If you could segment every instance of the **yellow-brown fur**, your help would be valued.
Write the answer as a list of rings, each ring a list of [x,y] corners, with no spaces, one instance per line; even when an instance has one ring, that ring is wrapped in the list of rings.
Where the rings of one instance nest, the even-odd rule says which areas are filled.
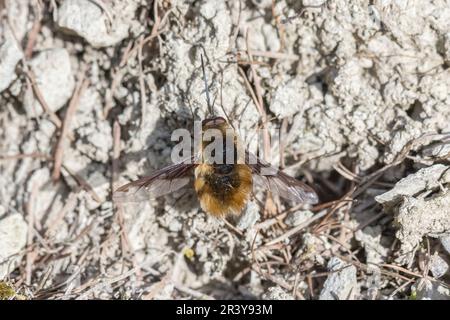
[[[237,215],[240,214],[246,203],[252,191],[252,173],[250,168],[244,164],[239,164],[235,165],[231,175],[239,181],[239,186],[225,192],[224,188],[214,188],[210,181],[211,177],[213,180],[215,176],[213,166],[206,164],[199,164],[195,171],[195,187],[202,209],[211,214],[217,217],[222,217],[231,214]]]
[[[225,163],[218,164],[213,161],[203,152],[207,146],[212,141],[202,141],[202,157],[203,163],[198,165],[195,170],[195,187],[202,209],[216,217],[222,217],[231,214],[237,215],[241,213],[252,191],[252,173],[251,168],[242,162],[229,164]],[[242,148],[234,131],[227,122],[223,118],[217,117],[218,118],[207,119],[202,127],[204,133],[208,129],[219,129],[225,142],[226,140],[226,135],[231,134],[236,157],[235,160],[242,158],[242,153],[237,152]],[[227,151],[223,150],[224,154]]]

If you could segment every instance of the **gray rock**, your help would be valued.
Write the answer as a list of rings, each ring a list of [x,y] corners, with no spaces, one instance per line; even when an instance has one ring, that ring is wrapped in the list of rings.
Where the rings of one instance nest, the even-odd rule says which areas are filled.
[[[450,173],[447,166],[441,164],[437,164],[420,170],[414,174],[409,175],[395,184],[394,188],[385,193],[375,197],[375,200],[381,204],[391,206],[397,204],[405,196],[414,196],[421,192],[438,187],[440,182],[442,184],[450,182]]]
[[[412,286],[412,291],[416,293],[416,299],[423,300],[450,300],[450,290],[447,288],[436,282],[431,281],[427,279],[423,278],[416,284]]]
[[[6,15],[9,17],[9,22],[5,19],[0,19],[0,92],[1,92],[10,86],[10,85],[17,77],[15,70],[17,64],[23,57],[23,51],[19,46],[18,41],[22,41],[27,31],[27,25],[29,13],[29,0],[5,0]],[[11,30],[10,23],[13,28],[13,31]]]
[[[440,240],[443,247],[444,247],[448,254],[450,254],[450,235],[446,235],[442,237],[441,236]]]
[[[430,264],[430,270],[431,272],[435,278],[440,278],[446,274],[449,268],[449,267],[446,261],[439,256],[439,255],[436,254],[431,257]]]
[[[450,155],[450,141],[446,141],[440,143],[434,144],[430,146],[423,148],[423,152],[424,156],[434,158],[442,158],[447,156]]]
[[[321,300],[337,300],[335,299],[344,300],[351,299],[352,295],[354,295],[357,286],[356,271],[356,267],[350,264],[348,264],[336,257],[330,258],[327,268],[331,273],[325,282],[319,298]]]
[[[311,6],[320,6],[324,4],[326,0],[302,0],[303,7],[304,6],[306,7]]]
[[[34,73],[36,78],[36,82],[41,92],[43,97],[51,111],[55,112],[65,105],[73,93],[75,82],[70,62],[70,58],[66,49],[58,48],[43,51],[31,60],[30,66]],[[24,103],[24,107],[29,117],[39,117],[44,111],[39,101],[34,96],[30,99],[25,99]]]
[[[0,38],[4,39],[0,44],[0,92],[6,89],[17,76],[15,72],[15,68],[17,64],[22,58],[23,54],[16,41],[8,25],[3,28],[3,32],[0,34]]]
[[[14,214],[0,220],[0,280],[9,274],[15,266],[20,261],[20,257],[14,255],[18,254],[25,246],[27,238],[27,224],[20,214]]]
[[[253,202],[254,201],[249,201],[246,209],[241,216],[237,225],[237,228],[241,230],[245,230],[250,228],[255,225],[255,224],[259,219],[260,218],[259,209],[258,205]]]
[[[128,36],[133,14],[136,9],[136,1],[126,1],[104,2],[112,21],[109,21],[107,14],[103,9],[92,1],[86,0],[65,0],[59,8],[57,23],[66,33],[75,34],[83,38],[93,46],[97,48],[110,46],[118,43]],[[111,27],[108,23],[112,23]]]
[[[293,116],[296,113],[307,107],[307,102],[309,99],[309,92],[308,87],[305,82],[303,78],[294,78],[289,80],[285,83],[280,84],[277,89],[272,100],[270,107],[270,109],[277,117],[282,118]]]
[[[444,43],[443,48],[444,46],[444,51],[445,63],[446,61],[447,65],[450,65],[450,32],[446,33],[443,40]]]
[[[252,0],[252,3],[256,6],[260,8],[270,8],[272,5],[272,0]]]
[[[309,219],[314,215],[311,211],[307,210],[303,210],[305,211],[295,211],[288,215],[284,221],[286,225],[293,227],[301,224],[305,222]]]
[[[399,208],[396,220],[399,229],[396,234],[397,238],[401,241],[401,254],[408,255],[403,258],[409,259],[408,257],[419,244],[423,237],[427,235],[433,236],[442,234],[450,231],[450,192],[447,192],[428,200],[409,197],[405,198],[403,203]]]
[[[388,255],[389,248],[384,247],[381,243],[382,235],[382,228],[379,226],[372,227],[368,226],[362,230],[358,230],[355,234],[356,240],[360,241],[365,251],[366,257],[366,261],[369,265],[369,270],[375,264],[379,264],[383,263]]]

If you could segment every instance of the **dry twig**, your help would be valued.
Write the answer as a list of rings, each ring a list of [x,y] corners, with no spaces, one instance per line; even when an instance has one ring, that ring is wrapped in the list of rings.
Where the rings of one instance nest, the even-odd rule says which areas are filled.
[[[53,182],[59,180],[60,176],[62,162],[64,149],[65,139],[69,132],[72,119],[78,106],[80,97],[88,85],[88,81],[84,79],[84,72],[82,75],[71,99],[67,110],[62,128],[58,142],[55,149],[54,158],[54,165],[52,175]]]

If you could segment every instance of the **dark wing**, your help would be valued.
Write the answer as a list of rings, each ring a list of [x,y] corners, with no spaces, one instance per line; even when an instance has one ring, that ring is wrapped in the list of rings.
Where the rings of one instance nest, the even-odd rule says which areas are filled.
[[[254,188],[264,188],[283,198],[297,202],[303,202],[313,204],[318,203],[318,197],[316,193],[312,188],[291,176],[277,169],[248,151],[246,151],[246,162],[251,167],[253,180]]]
[[[135,202],[149,200],[175,191],[188,184],[192,176],[192,172],[196,165],[189,158],[189,161],[184,161],[155,171],[152,175],[144,177],[132,182],[125,184],[113,192],[113,200],[120,202]]]

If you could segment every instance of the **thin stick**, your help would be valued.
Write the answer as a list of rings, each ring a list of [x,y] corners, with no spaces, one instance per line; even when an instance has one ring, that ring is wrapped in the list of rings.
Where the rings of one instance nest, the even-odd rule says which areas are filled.
[[[37,195],[39,189],[39,185],[35,182],[32,187],[30,197],[26,208],[28,216],[28,225],[27,244],[28,248],[32,246],[34,236],[35,214],[35,203]],[[25,281],[28,286],[31,285],[32,272],[33,268],[33,262],[35,258],[36,254],[35,250],[29,250],[26,255],[26,268],[25,266],[26,274],[26,279]]]
[[[25,57],[25,61],[23,62],[23,66],[28,79],[30,83],[34,93],[37,99],[46,113],[50,115],[50,120],[54,123],[57,128],[61,128],[61,121],[56,115],[48,106],[39,88],[36,83],[36,79],[34,73],[29,67],[26,61],[26,54],[23,49],[15,31],[13,26],[9,20],[8,16],[7,22],[9,26],[14,38],[24,57]]]
[[[175,284],[175,288],[179,291],[188,294],[197,299],[204,300],[215,300],[215,298],[213,297],[198,291],[190,288],[186,286],[179,284]]]
[[[19,160],[29,158],[43,158],[48,160],[49,156],[45,154],[37,152],[33,152],[33,153],[24,154],[8,155],[0,155],[0,160],[6,160],[4,161],[13,160]]]
[[[300,58],[299,56],[295,54],[291,54],[279,52],[267,51],[250,50],[249,52],[254,56],[258,56],[267,58],[278,59],[294,60],[299,60]]]
[[[62,124],[62,123],[58,116],[51,110],[36,83],[36,79],[34,73],[31,69],[26,69],[25,72],[28,78],[34,93],[38,101],[41,105],[45,112],[49,115],[50,119],[55,126],[59,129],[61,128]],[[26,65],[26,63],[23,64]]]
[[[233,23],[234,30],[230,38],[231,40],[230,39],[229,49],[231,50],[235,48],[236,46],[236,41],[239,34],[240,27],[241,21],[242,4],[242,0],[239,0],[237,1],[238,5],[238,14],[236,23]],[[234,5],[233,8],[234,10]]]
[[[25,58],[30,60],[37,37],[42,26],[40,19],[36,19],[33,24],[32,28],[28,35],[28,38],[27,43],[25,49]]]
[[[66,165],[62,164],[62,168],[67,171],[68,174],[73,177],[76,183],[87,192],[91,195],[93,199],[99,203],[102,202],[100,198],[89,183],[80,176],[67,167]],[[41,153],[22,154],[6,156],[0,156],[0,160],[14,160],[28,158],[40,158],[44,159],[48,161],[54,161],[54,158],[48,155]]]
[[[270,136],[267,127],[267,115],[264,108],[262,93],[262,88],[261,88],[259,76],[257,74],[255,66],[251,63],[250,68],[252,72],[253,77],[253,81],[257,99],[258,101],[257,107],[260,114],[262,125],[264,149],[263,147],[264,160],[269,161],[270,143]],[[248,57],[251,62],[253,62],[253,58],[250,52],[249,39],[249,29],[247,29],[246,36],[246,44]]]
[[[204,55],[200,54],[202,70],[203,74],[203,78],[204,82],[206,99],[208,108],[211,115],[214,115],[214,111],[211,104],[210,100],[208,84],[205,70],[203,56]]]
[[[121,137],[121,128],[119,122],[115,119],[113,126],[113,149],[112,166],[111,191],[114,192],[115,185],[114,185],[117,179],[119,167],[119,160],[121,149],[120,141]]]
[[[310,224],[326,215],[329,212],[325,211],[322,211],[309,219],[303,223],[289,230],[282,235],[270,241],[263,246],[269,246],[282,241],[289,238],[303,229],[310,225]]]
[[[273,18],[275,21],[276,28],[277,28],[280,40],[280,51],[284,50],[285,46],[285,28],[283,24],[281,22],[280,15],[276,13],[276,0],[272,0],[272,4],[271,9]]]
[[[144,42],[144,38],[145,37],[141,36],[139,42],[138,51],[139,71],[139,84],[140,88],[141,104],[141,127],[145,122],[144,120],[145,118],[146,98],[145,85],[143,68],[142,61],[143,61],[142,52]]]
[[[391,299],[399,292],[407,287],[407,286],[415,281],[415,279],[411,279],[407,281],[403,284],[397,288],[389,295],[389,299]]]
[[[335,242],[343,248],[356,262],[361,263],[354,253],[351,250],[347,245],[340,240],[330,235],[326,234],[322,234],[322,235]]]
[[[77,194],[79,192],[71,192],[68,197],[66,202],[56,217],[49,222],[47,224],[47,229],[45,233],[46,238],[47,237],[57,228],[58,228],[60,223],[64,218],[68,212],[72,211],[75,207],[76,206]]]
[[[107,26],[108,32],[112,29],[113,19],[112,15],[109,9],[105,3],[104,4],[102,0],[88,0],[98,6],[103,12],[105,12],[108,22]]]
[[[75,173],[66,166],[63,163],[62,168],[68,172],[70,176],[72,176],[79,186],[83,188],[86,192],[88,192],[95,201],[99,203],[102,203],[101,199],[92,187],[87,181],[77,174]]]
[[[263,271],[258,271],[256,268],[252,267],[252,269],[264,278],[273,282],[283,288],[289,292],[293,292],[293,285],[291,285],[284,280],[276,277],[268,273],[262,272]],[[305,300],[305,298],[300,292],[296,291],[296,296],[294,296],[300,300]]]
[[[56,148],[54,156],[54,166],[52,176],[52,180],[55,181],[59,180],[61,171],[62,160],[63,156],[65,140],[66,136],[69,132],[72,119],[78,106],[80,97],[83,91],[87,88],[88,82],[87,80],[84,80],[84,72],[75,90],[71,100],[68,107],[64,121],[59,139]]]
[[[154,12],[154,24],[152,28],[150,36],[155,36],[157,33],[158,32],[161,21],[158,12],[158,0],[154,0],[154,7],[153,5]]]
[[[226,220],[228,219],[224,218],[222,219],[227,226],[238,235],[242,237],[244,237],[244,236],[243,232],[235,227],[228,221]]]
[[[288,123],[288,119],[286,118],[285,117],[282,121],[281,127],[280,129],[280,133],[279,152],[280,164],[280,168],[283,169],[285,168],[285,159],[284,154],[287,142],[285,138],[287,130]]]

